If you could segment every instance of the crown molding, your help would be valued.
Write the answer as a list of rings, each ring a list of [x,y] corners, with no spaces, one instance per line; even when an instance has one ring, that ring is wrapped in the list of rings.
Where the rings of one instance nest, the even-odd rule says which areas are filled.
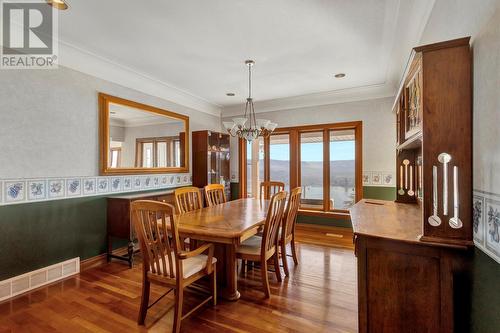
[[[65,41],[59,40],[59,65],[70,68],[98,78],[118,84],[186,107],[215,116],[220,116],[222,109],[220,105],[211,102],[181,89],[177,88],[170,84],[152,77],[126,66],[96,54],[80,48]]]
[[[395,85],[387,83],[378,84],[330,91],[302,95],[277,99],[255,102],[255,112],[259,113],[293,109],[316,106],[344,103],[388,97],[393,97],[396,89]],[[244,104],[227,106],[222,109],[222,117],[240,115],[244,109]]]

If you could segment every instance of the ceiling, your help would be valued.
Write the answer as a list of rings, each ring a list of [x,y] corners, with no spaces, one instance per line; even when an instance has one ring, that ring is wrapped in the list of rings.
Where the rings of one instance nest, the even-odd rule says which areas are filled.
[[[109,116],[111,124],[115,126],[128,127],[132,127],[152,125],[169,124],[174,123],[183,125],[183,121],[178,119],[173,118],[163,115],[161,115],[143,110],[120,104],[110,103],[109,106],[110,115]]]
[[[247,70],[243,60],[254,59],[253,94],[256,102],[280,100],[297,96],[328,96],[328,102],[344,92],[362,96],[363,91],[381,90],[381,94],[393,94],[408,58],[411,47],[419,37],[435,0],[255,0],[251,1],[231,0],[190,0],[182,1],[150,0],[144,2],[117,0],[69,0],[70,8],[59,15],[59,36],[60,42],[140,76],[163,86],[158,92],[169,89],[218,110],[241,104],[247,96]],[[345,73],[347,77],[340,79],[333,78],[335,73]],[[237,96],[227,97],[226,92],[234,92]]]

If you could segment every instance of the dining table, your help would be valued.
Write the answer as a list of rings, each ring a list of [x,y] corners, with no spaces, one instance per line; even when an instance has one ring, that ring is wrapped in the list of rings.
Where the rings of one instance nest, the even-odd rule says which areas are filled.
[[[265,222],[269,204],[269,200],[265,200],[252,198],[243,198],[177,215],[178,228],[180,236],[191,240],[214,243],[215,247],[215,256],[217,259],[217,276],[218,284],[221,289],[220,295],[227,300],[236,301],[241,297],[237,287],[237,268],[236,249],[242,242],[256,234]]]

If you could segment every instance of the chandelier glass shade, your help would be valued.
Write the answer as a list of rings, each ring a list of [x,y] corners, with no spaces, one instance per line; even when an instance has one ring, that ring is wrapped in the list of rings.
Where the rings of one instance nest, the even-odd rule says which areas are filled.
[[[243,117],[232,118],[233,121],[223,122],[223,125],[230,135],[234,137],[238,137],[248,141],[252,141],[256,139],[260,136],[265,137],[269,136],[276,128],[277,124],[265,119],[256,119],[254,106],[252,97],[251,96],[251,70],[255,62],[252,60],[248,60],[244,62],[248,66],[249,72],[249,95],[246,100],[245,111]]]

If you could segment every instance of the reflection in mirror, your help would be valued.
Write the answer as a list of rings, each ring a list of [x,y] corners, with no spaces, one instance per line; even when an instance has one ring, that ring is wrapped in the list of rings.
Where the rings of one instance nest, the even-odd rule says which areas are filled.
[[[109,103],[109,147],[108,168],[167,168],[184,167],[184,142],[185,135],[184,120],[174,118],[138,109],[130,106],[114,103]]]
[[[181,114],[105,94],[99,92],[100,120],[100,171],[102,175],[113,174],[177,173],[182,172],[189,172],[189,136],[185,134],[189,132],[189,117]]]

